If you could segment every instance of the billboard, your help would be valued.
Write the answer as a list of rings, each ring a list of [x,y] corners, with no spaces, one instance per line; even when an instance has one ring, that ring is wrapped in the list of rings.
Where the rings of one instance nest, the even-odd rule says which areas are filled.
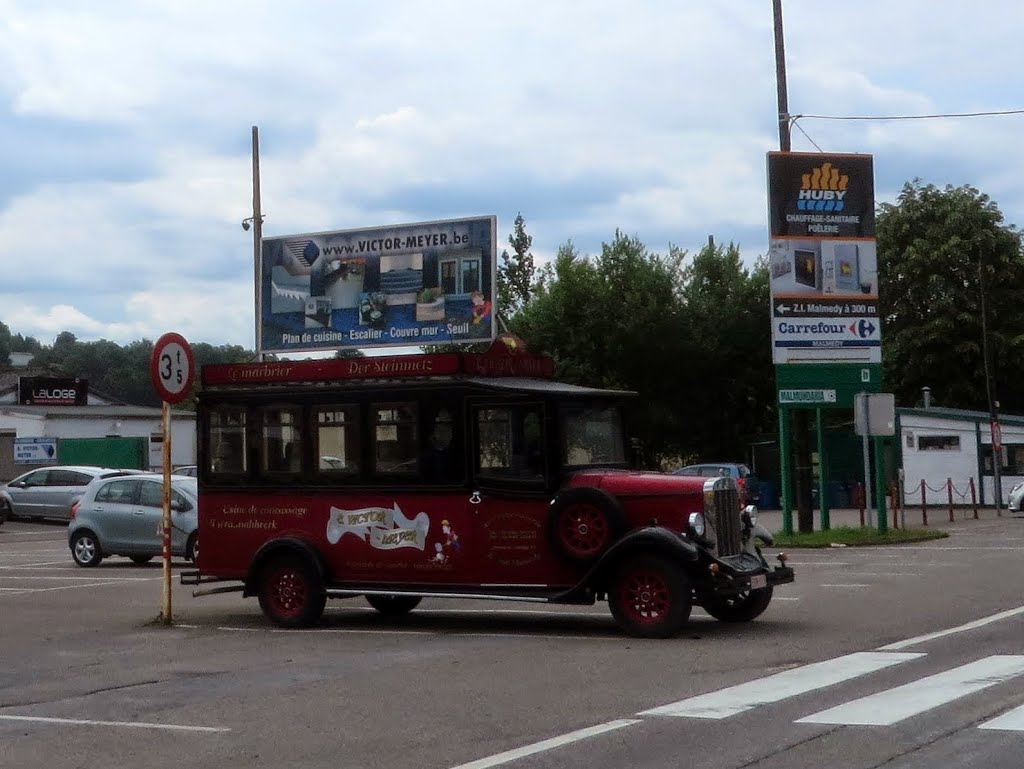
[[[473,343],[492,340],[495,336],[496,290],[496,216],[487,216],[423,223],[263,238],[260,276],[261,305],[257,335],[263,352],[280,353],[348,348],[389,347],[447,343]]]
[[[775,364],[827,362],[881,363],[881,331],[878,313],[878,273],[874,223],[873,157],[869,155],[770,152],[768,158],[770,245],[769,249],[773,356]]]
[[[18,384],[18,403],[22,405],[46,405],[83,406],[88,404],[88,383],[86,379],[76,378],[29,377],[19,377]]]

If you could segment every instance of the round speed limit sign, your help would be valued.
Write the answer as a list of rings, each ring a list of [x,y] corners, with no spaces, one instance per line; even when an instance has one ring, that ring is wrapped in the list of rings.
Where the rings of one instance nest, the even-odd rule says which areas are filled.
[[[178,403],[187,397],[193,384],[195,368],[193,354],[189,343],[178,333],[167,333],[160,337],[154,346],[151,358],[150,369],[153,384],[161,399],[168,403]]]

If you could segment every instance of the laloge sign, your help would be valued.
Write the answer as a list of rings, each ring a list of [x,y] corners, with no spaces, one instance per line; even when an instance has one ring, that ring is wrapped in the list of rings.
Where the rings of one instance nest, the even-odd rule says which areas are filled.
[[[87,405],[88,397],[88,385],[86,379],[76,378],[20,377],[18,389],[19,393],[18,402],[22,405],[46,405],[79,406]]]

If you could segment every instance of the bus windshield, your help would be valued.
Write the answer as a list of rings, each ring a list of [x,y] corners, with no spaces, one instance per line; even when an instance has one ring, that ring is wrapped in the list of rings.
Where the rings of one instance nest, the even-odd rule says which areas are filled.
[[[626,461],[621,415],[619,407],[609,404],[563,404],[561,408],[563,429],[562,459],[565,466],[577,467],[588,466],[625,465]]]

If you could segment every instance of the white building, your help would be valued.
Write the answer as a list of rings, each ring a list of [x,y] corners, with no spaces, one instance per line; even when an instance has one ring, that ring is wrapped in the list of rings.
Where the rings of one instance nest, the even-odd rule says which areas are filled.
[[[925,484],[925,500],[928,505],[948,505],[947,479],[952,483],[954,504],[972,504],[970,485],[974,483],[978,505],[995,506],[990,417],[988,413],[947,408],[897,408],[897,432],[903,475],[904,505],[911,506],[922,503],[921,483]],[[1011,487],[1024,480],[1024,417],[1000,414],[999,421],[1002,448],[999,454],[1003,506]]]
[[[57,440],[81,438],[146,438],[149,446],[149,468],[161,470],[163,459],[163,438],[160,408],[126,405],[94,392],[88,392],[87,405],[24,405],[18,403],[18,386],[15,378],[14,385],[0,383],[0,481],[7,481],[33,466],[14,463],[15,438],[53,438]],[[196,453],[196,425],[194,412],[172,409],[171,416],[172,466],[194,464]]]

